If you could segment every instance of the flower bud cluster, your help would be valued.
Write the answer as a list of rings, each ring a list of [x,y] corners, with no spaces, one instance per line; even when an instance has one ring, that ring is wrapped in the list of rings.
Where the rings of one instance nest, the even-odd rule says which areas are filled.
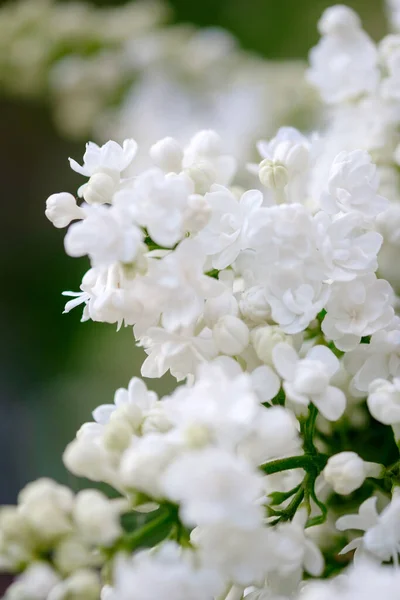
[[[99,551],[101,547],[108,548],[123,534],[119,520],[120,514],[128,508],[128,502],[124,499],[109,500],[103,493],[94,489],[83,490],[74,496],[71,489],[44,478],[29,484],[20,492],[17,506],[3,506],[0,510],[0,560],[1,570],[11,572],[23,572],[9,588],[6,598],[28,598],[34,589],[38,598],[54,600],[71,597],[76,598],[98,598],[100,590],[98,570],[104,563],[104,558]]]

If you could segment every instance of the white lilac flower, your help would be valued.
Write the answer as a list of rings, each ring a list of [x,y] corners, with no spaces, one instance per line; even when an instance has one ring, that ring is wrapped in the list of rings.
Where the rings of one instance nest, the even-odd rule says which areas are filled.
[[[348,281],[354,279],[359,275],[375,272],[378,266],[377,256],[382,244],[383,237],[377,232],[365,230],[363,220],[356,213],[348,213],[332,219],[325,212],[321,211],[316,214],[315,219],[318,239],[317,244],[326,265],[327,277],[333,281]]]
[[[389,600],[397,600],[398,596],[398,588],[400,581],[400,573],[398,569],[394,569],[390,566],[385,566],[377,564],[365,558],[352,566],[343,574],[337,577],[330,578],[325,581],[320,580],[307,582],[301,592],[301,598],[305,600],[335,600],[339,597],[343,600],[372,600],[380,594]],[[263,596],[262,598],[253,600],[264,600]],[[269,600],[269,595],[264,599]]]
[[[384,211],[389,205],[388,200],[378,194],[379,176],[376,167],[372,162],[369,154],[361,149],[350,152],[343,151],[334,158],[330,172],[326,192],[321,195],[321,208],[329,214],[346,213],[352,212],[359,213],[366,218],[372,219]]]
[[[326,346],[315,346],[309,350],[305,358],[300,359],[294,349],[289,344],[281,343],[274,347],[272,354],[275,367],[284,381],[283,385],[287,398],[297,410],[303,413],[311,401],[317,407],[325,418],[334,421],[340,418],[345,410],[346,398],[342,390],[329,384],[330,380],[340,367],[337,357]]]
[[[394,315],[394,310],[392,306],[393,290],[388,282],[378,278],[372,273],[340,285],[336,283],[332,288],[329,300],[326,305],[327,313],[322,323],[322,329],[327,338],[334,341],[336,346],[340,349],[346,351],[354,349],[363,337],[373,334],[389,325]]]
[[[76,497],[73,509],[73,518],[83,537],[89,544],[97,544],[107,546],[111,545],[116,539],[122,535],[123,531],[119,521],[121,512],[127,509],[129,505],[124,499],[109,500],[106,496],[99,491],[87,489],[79,492]]]
[[[258,445],[259,451],[266,453],[273,448],[279,454],[284,452],[285,445],[293,446],[297,440],[297,431],[289,414],[281,407],[274,407],[268,410],[261,406],[257,393],[257,385],[262,380],[256,375],[264,375],[255,371],[251,374],[243,373],[237,363],[231,359],[224,357],[224,360],[216,359],[213,363],[201,365],[198,369],[195,383],[191,388],[179,387],[170,398],[164,399],[162,405],[169,423],[176,428],[176,432],[189,443],[195,444],[197,433],[206,442],[213,441],[224,447],[248,454],[252,446]],[[279,377],[270,369],[262,378],[264,396],[270,399],[276,395],[280,386]],[[269,439],[278,423],[283,440],[281,445],[277,439],[273,444]]]
[[[395,425],[400,423],[400,378],[395,377],[392,382],[384,379],[376,379],[369,385],[367,402],[369,410],[372,416],[383,424],[390,425]]]
[[[115,393],[114,398],[114,404],[106,404],[98,406],[93,412],[94,421],[99,424],[104,426],[112,420],[123,420],[129,424],[134,430],[138,430],[142,426],[143,422],[148,414],[155,406],[157,402],[157,393],[147,390],[146,384],[142,380],[137,377],[133,377],[130,381],[127,389],[123,388],[119,388]]]
[[[230,356],[240,355],[248,345],[250,340],[249,330],[246,324],[240,319],[232,315],[226,315],[221,317],[213,327],[213,336],[217,349],[223,354]]]
[[[189,176],[184,173],[170,173],[166,174],[160,169],[154,168],[146,171],[139,175],[131,186],[117,193],[114,201],[117,206],[123,207],[131,213],[134,220],[146,229],[154,242],[164,247],[172,247],[182,239],[187,231],[185,219],[189,206],[189,199],[195,192],[194,185]]]
[[[219,448],[207,448],[188,452],[177,458],[165,469],[161,479],[162,485],[166,496],[180,505],[180,515],[184,523],[190,526],[224,524],[236,526],[245,529],[252,529],[262,524],[262,509],[258,502],[262,494],[262,477],[245,460],[235,456],[228,452]]]
[[[318,576],[322,573],[324,566],[324,559],[320,550],[307,534],[305,527],[307,517],[307,513],[304,509],[300,509],[296,514],[294,519],[289,523],[279,523],[272,533],[271,545],[273,569],[270,570],[285,577],[301,569],[307,571],[310,575]]]
[[[354,375],[353,383],[357,391],[367,393],[369,386],[375,379],[388,379],[390,376],[395,377],[400,377],[400,330],[397,322],[393,326],[389,325],[386,329],[379,331],[371,336],[370,343],[360,345],[352,351],[346,354],[344,358],[344,364],[349,373]]]
[[[380,45],[380,54],[388,75],[382,80],[381,87],[382,96],[387,99],[399,101],[400,97],[400,35],[391,35],[384,37]]]
[[[242,586],[247,586],[264,580],[266,576],[274,567],[274,563],[272,559],[271,544],[272,540],[270,531],[265,526],[247,530],[225,524],[212,525],[195,528],[191,535],[191,539],[205,562],[218,568],[226,579]]]
[[[336,526],[340,531],[351,529],[360,530],[365,532],[363,537],[354,538],[341,552],[342,554],[355,549],[360,555],[365,553],[378,561],[386,561],[393,559],[394,563],[398,564],[398,555],[400,551],[400,531],[399,522],[400,498],[398,494],[394,496],[391,502],[379,515],[376,508],[377,498],[372,496],[361,504],[358,515],[346,515],[338,519]]]
[[[189,144],[183,151],[182,164],[183,171],[190,176],[194,183],[197,193],[203,194],[209,191],[211,186],[215,184],[226,186],[230,184],[235,174],[237,166],[236,161],[234,157],[223,152],[223,142],[220,136],[214,130],[205,130],[199,132],[192,137]]]
[[[166,469],[173,459],[179,454],[180,446],[175,440],[158,432],[152,432],[142,437],[133,437],[130,445],[122,455],[119,468],[119,477],[121,482],[124,487],[132,492],[141,492],[155,499],[164,498],[165,494],[162,479]]]
[[[151,327],[147,332],[141,343],[148,355],[141,368],[142,377],[160,377],[169,370],[179,380],[184,379],[187,375],[195,373],[198,365],[215,358],[218,352],[212,337],[211,329],[205,328],[197,335],[193,327],[182,329],[178,332],[169,332],[159,327]]]
[[[85,219],[71,225],[65,237],[65,248],[68,255],[75,257],[89,255],[93,266],[107,266],[116,262],[129,263],[134,262],[142,247],[143,233],[138,226],[130,221],[125,211],[115,207],[94,207],[89,211],[87,211]]]
[[[331,290],[324,283],[317,281],[307,280],[304,273],[298,270],[290,269],[281,269],[271,273],[271,278],[267,285],[266,296],[271,307],[271,317],[281,328],[284,333],[291,334],[295,334],[305,330],[325,306]]]
[[[275,191],[275,199],[278,203],[283,201],[296,202],[303,191],[304,177],[309,165],[310,143],[308,139],[292,127],[282,127],[278,131],[276,136],[268,142],[259,140],[257,147],[262,159],[259,165],[249,165],[249,171],[258,172],[259,179],[264,186]]]
[[[351,8],[343,5],[337,5],[326,9],[321,18],[318,25],[322,37],[318,44],[311,51],[309,57],[310,67],[307,73],[307,80],[317,88],[325,102],[334,104],[348,100],[356,99],[363,94],[372,92],[378,83],[378,54],[375,45],[366,33],[362,30],[359,17]]]
[[[88,142],[86,146],[86,151],[83,158],[83,166],[79,165],[75,160],[69,158],[71,168],[79,174],[89,177],[100,171],[111,171],[120,174],[130,165],[135,156],[137,149],[137,143],[132,139],[128,139],[123,142],[122,147],[114,141],[110,141],[100,147],[96,144],[92,142]]]
[[[47,563],[43,561],[31,562],[28,567],[11,585],[4,596],[5,600],[16,600],[20,598],[29,597],[33,600],[47,600],[51,592],[59,582],[60,578],[56,571]]]
[[[184,550],[173,542],[166,542],[154,551],[144,550],[131,557],[122,557],[117,561],[114,574],[114,585],[113,592],[115,600],[145,600],[165,597],[171,600],[207,600],[218,595],[223,591],[224,585],[223,579],[214,568],[207,565],[199,564],[196,554],[189,550]]]
[[[171,137],[165,137],[152,145],[149,151],[150,156],[155,165],[167,173],[170,172],[179,173],[182,168],[183,150],[178,141]]]
[[[262,193],[257,190],[250,190],[244,193],[238,201],[231,191],[224,187],[215,185],[205,197],[210,206],[211,214],[209,221],[205,227],[199,234],[198,238],[203,247],[206,254],[212,257],[212,264],[214,268],[221,269],[226,268],[234,262],[241,250],[248,248],[250,243],[248,235],[252,226],[256,226],[259,210],[263,201]]]
[[[155,295],[158,301],[159,309],[162,314],[161,321],[164,328],[169,331],[177,331],[179,327],[190,327],[202,313],[205,299],[216,297],[224,291],[224,285],[217,280],[204,274],[204,264],[205,260],[202,248],[196,240],[187,239],[180,243],[176,249],[162,258],[149,264],[146,280],[150,289],[153,287]]]

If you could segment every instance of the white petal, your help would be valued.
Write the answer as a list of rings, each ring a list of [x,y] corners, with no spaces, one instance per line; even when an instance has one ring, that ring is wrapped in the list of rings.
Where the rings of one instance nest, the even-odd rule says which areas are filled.
[[[330,421],[337,421],[343,414],[346,407],[346,397],[342,390],[329,385],[325,393],[318,396],[312,396],[311,400],[320,411],[325,418]]]
[[[101,405],[96,408],[93,412],[93,417],[96,422],[100,424],[107,424],[111,415],[115,410],[115,408],[116,408],[114,404],[104,404],[106,405]]]
[[[330,376],[334,374],[339,370],[340,366],[339,360],[333,353],[330,349],[325,346],[318,345],[311,348],[307,355],[307,358],[320,361],[326,366]]]
[[[279,374],[283,378],[287,381],[292,381],[294,377],[294,373],[299,359],[295,350],[288,344],[284,343],[280,343],[275,346],[272,353],[274,365]]]
[[[268,402],[278,394],[280,387],[280,380],[276,373],[268,366],[260,366],[251,373],[251,377],[254,389],[262,402]]]
[[[324,559],[322,554],[318,547],[310,540],[306,540],[305,543],[304,566],[306,571],[310,574],[314,576],[320,576],[324,568]]]

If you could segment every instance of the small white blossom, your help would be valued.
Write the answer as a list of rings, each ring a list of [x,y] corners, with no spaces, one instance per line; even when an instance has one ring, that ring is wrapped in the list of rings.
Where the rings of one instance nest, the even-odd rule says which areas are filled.
[[[375,463],[364,462],[355,452],[342,452],[329,458],[323,473],[325,479],[333,488],[336,493],[341,494],[350,494],[361,486],[367,477],[379,477],[383,467]]]
[[[197,547],[205,562],[218,568],[227,580],[245,586],[263,581],[271,568],[271,535],[267,528],[263,527],[245,530],[227,525],[197,527],[191,534],[191,538]]]
[[[205,228],[200,232],[198,239],[203,246],[206,254],[211,256],[213,267],[219,269],[225,268],[234,262],[240,251],[249,247],[248,233],[252,223],[256,223],[258,213],[263,201],[262,193],[257,190],[250,190],[244,193],[238,201],[230,190],[221,186],[214,186],[210,192],[204,196],[209,203],[211,210],[211,217]]]
[[[369,410],[373,417],[382,423],[388,425],[395,425],[400,422],[400,378],[395,377],[392,382],[382,379],[375,379],[369,386],[369,392],[367,402]]]
[[[305,280],[304,274],[298,271],[282,269],[275,274],[268,283],[266,296],[271,307],[271,317],[281,328],[284,333],[291,334],[295,334],[305,330],[326,304],[330,291],[328,287],[321,282],[309,281]]]
[[[89,255],[93,266],[107,266],[115,262],[130,263],[134,261],[142,247],[143,233],[137,225],[129,220],[126,213],[115,207],[97,207],[88,212],[86,218],[70,227],[65,238],[65,249],[68,254],[75,257]]]
[[[86,146],[86,151],[83,158],[84,162],[82,167],[74,159],[69,159],[71,168],[82,175],[89,177],[98,172],[107,171],[115,172],[119,174],[123,172],[130,165],[136,154],[137,148],[136,142],[132,139],[128,139],[123,142],[122,147],[114,141],[110,141],[100,147],[96,144],[92,142],[88,142]]]
[[[213,328],[213,338],[217,348],[220,352],[229,356],[240,355],[247,346],[249,342],[249,330],[246,324],[240,319],[231,315],[225,315],[219,319]]]
[[[274,347],[272,354],[275,367],[284,380],[283,386],[288,399],[301,411],[311,402],[317,407],[326,419],[334,421],[340,418],[345,410],[346,400],[344,393],[338,388],[330,385],[330,380],[339,369],[339,362],[331,350],[324,346],[315,346],[309,350],[305,358],[299,359],[297,353],[289,344],[281,343]]]
[[[31,564],[10,586],[3,597],[6,600],[23,600],[28,597],[31,600],[48,600],[51,592],[61,579],[48,563],[38,561]]]
[[[387,326],[394,316],[394,310],[392,304],[393,291],[388,282],[378,278],[373,274],[369,274],[354,280],[332,286],[331,294],[326,306],[327,313],[322,323],[322,329],[327,338],[333,340],[339,349],[347,351],[355,348],[363,336],[371,335]]]
[[[367,34],[361,29],[359,17],[351,8],[343,5],[328,7],[323,14],[318,25],[322,38],[309,54],[310,66],[307,75],[308,81],[317,88],[325,102],[333,104],[356,98],[363,94],[373,91],[378,81],[378,56],[376,47]]]
[[[85,210],[77,205],[75,197],[71,194],[64,192],[61,193],[53,194],[47,199],[45,215],[51,221],[55,227],[60,228],[67,227],[74,219],[83,219],[86,215]]]
[[[164,173],[161,169],[153,168],[142,173],[135,180],[133,186],[122,190],[115,195],[114,203],[131,212],[133,217],[141,226],[146,227],[150,236],[154,242],[164,247],[172,247],[183,238],[187,230],[187,225],[186,221],[190,198],[195,192],[193,183],[189,176],[184,173]]]
[[[149,154],[155,165],[167,173],[170,172],[178,173],[181,171],[183,155],[183,151],[178,141],[171,137],[167,137],[160,140],[150,148]]]
[[[262,516],[262,511],[257,502],[262,493],[262,477],[255,472],[245,460],[236,457],[218,448],[210,448],[202,450],[189,452],[176,459],[164,472],[162,479],[162,484],[167,496],[172,500],[180,503],[180,514],[183,521],[189,525],[231,524],[244,529],[251,529],[261,524]]]
[[[257,145],[258,150],[263,159],[258,167],[258,175],[261,182],[265,187],[280,191],[286,189],[283,198],[277,196],[278,203],[284,199],[292,202],[293,192],[299,192],[299,188],[294,186],[300,183],[306,172],[309,164],[310,144],[307,138],[291,127],[283,127],[278,130],[277,134],[270,142],[260,141]],[[255,172],[255,165],[250,165],[250,170]]]
[[[376,167],[371,161],[371,157],[367,152],[360,150],[349,152],[343,151],[335,157],[329,175],[327,187],[327,192],[323,193],[321,199],[321,208],[329,214],[346,213],[352,212],[359,213],[366,218],[374,218],[388,207],[388,200],[378,194],[379,178]]]
[[[236,172],[236,161],[234,157],[223,153],[222,140],[218,134],[212,130],[205,130],[199,132],[192,137],[189,144],[184,150],[182,165],[184,172],[188,174],[194,182],[197,193],[203,194],[209,191],[211,186],[215,184],[226,186],[230,184]]]
[[[169,370],[179,381],[190,374],[194,374],[199,364],[214,359],[218,353],[210,328],[204,328],[198,336],[192,327],[182,330],[178,333],[167,331],[161,328],[152,327],[148,330],[146,336],[141,342],[148,356],[142,366],[141,371],[142,377],[160,377]]]
[[[360,530],[365,532],[364,536],[356,538],[345,547],[340,553],[344,553],[356,549],[357,553],[362,554],[366,553],[371,556],[380,561],[386,561],[393,559],[394,563],[397,563],[400,550],[400,533],[399,522],[400,498],[397,494],[388,505],[379,515],[376,508],[377,497],[369,497],[360,507],[358,515],[347,515],[339,518],[335,526],[341,531],[349,529],[353,529]]]
[[[332,220],[325,212],[321,211],[314,217],[318,230],[318,247],[323,256],[327,271],[327,277],[333,281],[348,281],[354,279],[359,275],[375,272],[378,266],[377,256],[382,244],[383,238],[377,231],[364,231],[362,219],[356,213],[348,213],[337,217]]]
[[[315,576],[321,575],[324,565],[324,560],[321,552],[312,540],[306,535],[305,524],[307,516],[305,509],[298,511],[292,522],[279,524],[274,531],[271,541],[271,548],[273,555],[273,560],[274,568],[270,570],[286,577],[292,573],[302,569]]]
[[[111,501],[98,490],[83,490],[77,494],[73,510],[73,518],[81,533],[84,539],[93,544],[97,544],[107,546],[112,544],[122,533],[122,528],[119,522],[120,513],[129,506],[124,499]]]
[[[148,551],[142,551],[136,554],[131,558],[120,558],[116,564],[114,578],[113,600],[148,600],[152,598],[168,598],[168,600],[207,600],[220,594],[224,586],[223,581],[214,568],[198,564],[196,555],[188,550],[183,550],[173,542],[167,542],[157,548],[156,552]]]

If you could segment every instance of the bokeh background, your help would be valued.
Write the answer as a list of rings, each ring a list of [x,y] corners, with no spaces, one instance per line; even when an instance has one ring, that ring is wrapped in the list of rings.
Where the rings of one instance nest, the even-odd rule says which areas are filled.
[[[63,231],[54,229],[44,216],[45,198],[57,191],[74,191],[83,181],[69,169],[67,157],[81,158],[86,139],[69,140],[59,134],[53,122],[51,108],[47,98],[25,99],[3,88],[0,92],[0,157],[2,206],[0,267],[1,277],[0,313],[2,317],[0,375],[0,503],[14,502],[18,490],[29,480],[44,475],[69,483],[75,488],[80,484],[63,469],[61,454],[81,423],[90,419],[91,410],[99,404],[112,401],[114,390],[127,384],[131,376],[139,373],[142,356],[135,346],[131,328],[115,333],[115,326],[89,322],[80,324],[80,309],[63,316],[64,299],[60,293],[65,290],[77,290],[81,278],[87,267],[87,261],[68,258],[63,251]],[[316,23],[324,8],[332,4],[327,0],[170,0],[172,22],[188,22],[201,26],[220,26],[233,33],[243,47],[269,59],[306,58],[308,50],[318,39]],[[387,31],[383,3],[379,0],[347,0],[347,4],[358,11],[368,32],[377,40]],[[171,381],[167,379],[149,383],[160,392],[170,389]],[[103,1],[94,4],[114,6],[120,3]],[[135,122],[130,129],[135,132]]]

